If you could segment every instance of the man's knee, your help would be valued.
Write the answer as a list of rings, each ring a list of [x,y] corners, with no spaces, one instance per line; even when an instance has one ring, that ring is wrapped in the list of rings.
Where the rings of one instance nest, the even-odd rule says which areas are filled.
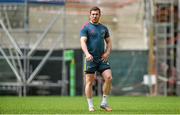
[[[90,77],[86,77],[86,85],[89,86],[93,86],[94,82],[94,78],[95,80],[94,76],[88,76]]]
[[[112,77],[113,76],[109,75],[105,77],[105,81],[108,82],[112,82]]]
[[[86,84],[88,86],[93,86],[94,82],[92,81],[87,81]]]

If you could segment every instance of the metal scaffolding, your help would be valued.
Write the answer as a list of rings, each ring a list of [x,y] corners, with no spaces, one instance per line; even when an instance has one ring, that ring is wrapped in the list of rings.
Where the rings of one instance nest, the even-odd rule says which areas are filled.
[[[17,2],[13,1],[1,1],[0,6],[0,36],[2,41],[0,44],[0,51],[2,55],[0,55],[0,60],[6,60],[6,61],[10,67],[16,78],[16,80],[11,82],[11,81],[0,82],[0,89],[6,89],[4,90],[12,89],[17,91],[19,96],[26,96],[27,92],[27,87],[61,87],[60,95],[67,95],[67,83],[68,83],[66,75],[67,75],[66,70],[65,63],[64,54],[63,52],[61,57],[57,57],[51,58],[51,55],[55,49],[60,49],[64,52],[65,50],[65,25],[66,16],[65,15],[65,0],[53,1],[49,2],[39,2],[35,0],[17,0]],[[62,61],[62,75],[62,79],[56,82],[52,82],[34,81],[40,71],[45,63],[49,60],[54,60]],[[33,21],[29,19],[33,17],[31,12],[35,13],[39,10],[44,7],[44,9],[48,8],[49,4],[52,5],[56,5],[55,9],[53,9],[54,12],[45,17],[49,17],[46,28],[45,26],[38,28],[36,27],[42,26],[34,24],[34,27],[30,27]],[[45,49],[49,51],[43,56],[39,57],[34,55],[38,49]],[[30,60],[41,60],[35,69],[30,68]],[[46,19],[39,19],[38,22],[43,25],[42,21],[46,22]],[[47,36],[54,39],[49,40],[50,42],[45,41],[47,38]],[[49,43],[49,48],[42,45],[46,43],[48,47]],[[62,25],[57,29],[56,25]],[[46,10],[44,15],[47,15]],[[16,16],[12,15],[15,14]]]
[[[177,83],[176,89],[176,93],[179,97],[180,93],[180,38],[178,37],[180,37],[179,33],[180,35],[180,22],[178,25],[178,30],[179,34],[178,32],[177,45],[177,52],[176,50],[177,54],[176,58],[177,62],[176,61],[177,65],[176,64],[177,67],[177,78],[176,85]],[[178,12],[178,18],[180,21],[180,0],[178,2],[178,7],[179,5],[178,9],[179,7]]]
[[[177,70],[176,65],[176,46],[177,48],[176,40],[178,31],[177,30],[177,26],[176,26],[178,23],[176,16],[177,14],[176,9],[177,11],[177,0],[156,0],[155,5],[155,15],[154,19],[155,19],[154,23],[155,33],[155,39],[156,65],[158,80],[159,80],[158,83],[159,94],[168,95],[174,95],[175,90],[176,70]]]
[[[149,40],[149,74],[156,74],[157,78],[157,93],[160,95],[166,95],[164,96],[171,95],[176,95],[175,92],[177,90],[176,85],[177,85],[176,81],[176,77],[180,75],[178,75],[179,67],[179,48],[178,50],[179,45],[178,40],[179,42],[178,35],[178,23],[179,25],[178,16],[178,0],[152,0],[154,1],[145,0],[146,5],[145,9],[146,15],[145,14],[146,27],[148,32]],[[155,60],[152,58],[155,57]],[[155,62],[155,66],[153,66],[154,64]]]

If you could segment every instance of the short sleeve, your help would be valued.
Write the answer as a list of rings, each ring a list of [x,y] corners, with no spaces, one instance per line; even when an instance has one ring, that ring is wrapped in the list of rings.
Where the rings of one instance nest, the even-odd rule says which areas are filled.
[[[87,37],[88,35],[87,36],[88,33],[86,25],[85,27],[84,25],[81,29],[80,33],[80,37],[84,36]]]
[[[105,38],[106,38],[110,37],[109,30],[108,31],[107,27],[105,27]]]

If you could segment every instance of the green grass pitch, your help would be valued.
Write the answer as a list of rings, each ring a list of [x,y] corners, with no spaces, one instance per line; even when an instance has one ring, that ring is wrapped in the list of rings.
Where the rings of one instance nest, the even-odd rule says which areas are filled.
[[[100,97],[94,97],[94,103],[96,110],[96,111],[92,113],[88,112],[87,106],[86,99],[85,97],[75,97],[47,96],[41,97],[43,96],[27,97],[8,97],[4,96],[3,98],[1,95],[0,100],[0,114],[180,114],[180,97],[143,97],[139,96],[131,97],[115,96],[111,96],[109,99],[110,104],[114,111],[110,112],[106,112],[100,109],[99,106],[101,99]]]

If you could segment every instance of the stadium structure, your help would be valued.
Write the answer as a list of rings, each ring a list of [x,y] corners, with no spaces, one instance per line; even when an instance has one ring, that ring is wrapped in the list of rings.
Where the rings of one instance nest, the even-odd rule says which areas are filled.
[[[112,68],[113,80],[112,95],[180,95],[180,51],[179,26],[180,0],[115,0],[111,1],[107,0],[1,0],[0,3],[0,85],[0,95],[16,95],[20,96],[39,95],[58,95],[69,96],[84,95],[84,83],[83,79],[84,75],[83,71],[84,67],[84,60],[83,53],[80,48],[79,37],[79,32],[83,24],[88,21],[89,9],[93,6],[99,6],[102,10],[102,15],[101,22],[106,24],[110,30],[111,37],[113,42],[113,50],[110,59],[110,63]],[[95,95],[101,95],[102,91],[101,90],[102,84],[101,77],[98,77],[94,87],[95,91]]]

